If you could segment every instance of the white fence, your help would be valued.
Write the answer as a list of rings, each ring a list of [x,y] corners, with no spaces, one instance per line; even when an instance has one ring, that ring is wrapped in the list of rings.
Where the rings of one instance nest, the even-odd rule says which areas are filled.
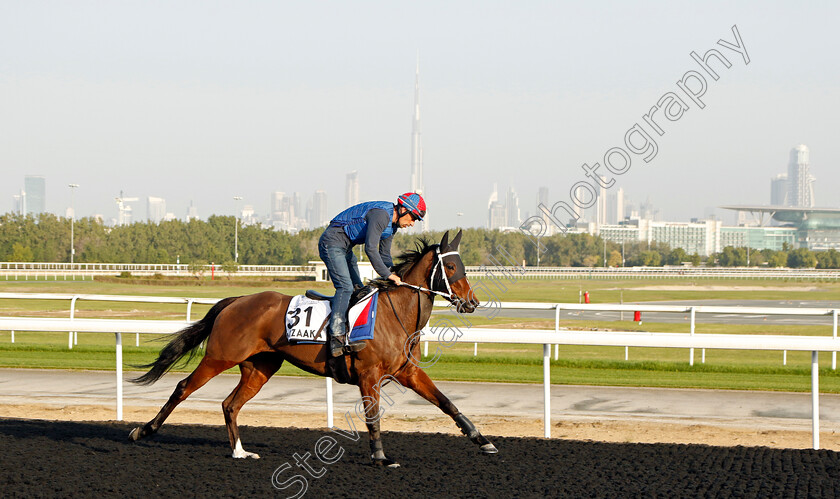
[[[184,264],[59,263],[25,262],[0,262],[0,278],[7,280],[47,279],[54,280],[90,279],[96,276],[115,276],[125,272],[138,276],[151,276],[158,274],[165,276],[190,276],[197,272],[207,275],[216,274],[223,275],[316,278],[316,265],[238,265],[235,273],[224,272],[221,264],[193,266]],[[493,267],[496,272],[501,268],[516,273],[518,279],[662,279],[683,278],[706,279],[763,279],[786,280],[840,280],[840,270],[740,267],[686,267],[676,266],[654,267],[624,267],[614,268],[592,267]],[[471,278],[486,275],[490,268],[481,266],[467,266],[466,271]]]
[[[106,295],[80,294],[25,293],[0,293],[0,299],[48,300],[69,301],[69,316],[71,320],[75,318],[76,304],[79,300],[86,301],[109,302],[150,303],[169,304],[186,304],[186,321],[191,321],[192,304],[202,304],[213,305],[220,299],[210,298],[191,298],[169,297],[142,296]],[[78,343],[77,331],[71,331],[68,335],[68,348],[72,349],[74,345]],[[14,330],[11,330],[11,343],[15,342]],[[139,331],[136,335],[135,345],[139,346]]]
[[[315,278],[315,265],[237,265],[234,272],[227,272],[221,264],[206,265],[168,264],[71,263],[0,262],[0,276],[5,280],[58,280],[91,279],[96,276],[117,276],[125,272],[135,276],[152,276],[156,275],[189,277],[198,274],[206,276],[217,275],[231,275],[251,277],[261,276],[311,278]]]
[[[573,345],[684,348],[690,349],[692,362],[694,349],[780,350],[812,351],[811,375],[813,447],[819,449],[819,390],[818,351],[833,352],[833,367],[836,367],[836,353],[840,348],[840,342],[837,338],[837,310],[829,309],[730,307],[592,304],[498,303],[499,308],[555,310],[555,329],[548,330],[464,328],[451,331],[451,337],[444,337],[445,342],[543,344],[544,412],[544,436],[550,438],[550,345]],[[116,341],[117,419],[122,419],[122,368],[122,333],[167,334],[185,327],[189,321],[0,317],[0,330],[114,333]],[[833,319],[833,336],[742,335],[738,334],[696,334],[694,325],[696,313],[728,313],[794,315],[831,315]],[[560,310],[646,311],[691,313],[691,330],[687,333],[661,333],[618,331],[600,332],[587,331],[583,332],[559,330]],[[51,295],[56,298],[43,298],[49,295],[33,295],[41,299],[68,299],[68,297],[116,301],[140,301],[164,303],[211,303],[217,300],[201,299],[145,297],[122,297],[87,295]],[[331,379],[326,379],[328,426],[333,424],[332,389]],[[426,341],[440,341],[441,328],[424,329]],[[15,294],[3,293],[0,298],[16,298]]]

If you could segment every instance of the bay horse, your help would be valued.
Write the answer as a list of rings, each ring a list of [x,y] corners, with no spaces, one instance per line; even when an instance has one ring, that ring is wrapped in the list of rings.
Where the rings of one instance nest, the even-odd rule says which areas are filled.
[[[216,375],[238,364],[241,372],[240,383],[221,404],[234,458],[260,458],[257,454],[245,451],[242,446],[237,423],[237,415],[244,404],[254,397],[285,360],[307,372],[357,385],[364,400],[365,421],[369,434],[372,464],[395,467],[400,465],[385,456],[380,436],[379,407],[381,386],[390,381],[411,389],[450,416],[463,433],[485,453],[492,454],[498,451],[435,385],[426,373],[418,366],[420,330],[429,321],[436,293],[445,296],[459,313],[472,313],[479,304],[468,281],[458,250],[461,237],[460,230],[450,243],[446,232],[438,245],[422,241],[403,255],[394,270],[407,285],[397,286],[391,280],[377,279],[370,282],[380,293],[374,336],[363,351],[331,359],[327,344],[291,344],[286,337],[286,316],[291,296],[271,291],[223,299],[213,306],[204,318],[176,333],[154,362],[145,366],[152,368],[132,382],[148,385],[155,382],[183,356],[195,356],[206,339],[206,352],[196,369],[179,383],[169,399],[152,420],[130,432],[129,439],[135,441],[155,433],[178,404]]]

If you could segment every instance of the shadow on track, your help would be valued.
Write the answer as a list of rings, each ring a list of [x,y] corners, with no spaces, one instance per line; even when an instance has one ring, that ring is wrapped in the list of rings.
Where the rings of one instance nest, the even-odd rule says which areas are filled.
[[[295,455],[313,454],[316,442],[330,431],[279,428],[243,427],[243,431],[260,449],[262,460],[232,460],[224,443],[225,427],[216,426],[171,425],[151,439],[136,443],[124,441],[128,423],[87,423],[0,419],[0,447],[5,452],[0,477],[5,496],[114,496],[138,497],[159,496],[246,496],[255,494],[288,497],[298,490],[297,486],[284,491],[272,487],[272,474],[285,463],[292,465],[281,476],[281,481],[298,474],[308,478],[308,497],[340,496],[403,497],[449,496],[592,497],[646,496],[679,497],[711,496],[834,497],[840,495],[840,452],[826,451],[670,444],[627,444],[497,437],[499,455],[477,455],[470,441],[451,435],[390,433],[391,453],[405,463],[403,469],[381,469],[370,466],[366,438],[353,442],[336,437],[345,452],[339,461],[325,466],[312,455],[308,462],[316,471],[325,470],[322,478],[314,478],[295,465]]]

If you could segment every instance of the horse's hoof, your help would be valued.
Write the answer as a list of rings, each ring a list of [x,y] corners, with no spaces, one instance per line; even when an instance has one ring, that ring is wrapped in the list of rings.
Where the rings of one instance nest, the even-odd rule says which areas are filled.
[[[254,459],[260,459],[260,456],[258,454],[245,451],[242,451],[238,452],[234,452],[232,455],[233,458],[238,459],[245,459],[249,458]]]
[[[377,466],[391,468],[399,468],[400,464],[390,459],[386,458],[384,459],[377,459],[373,460],[372,465]]]
[[[136,427],[129,433],[128,440],[131,441],[136,441],[140,439],[141,437],[141,433],[142,427]]]
[[[486,454],[493,454],[498,453],[498,449],[491,443],[487,443],[489,444],[482,445],[480,448],[481,451]]]

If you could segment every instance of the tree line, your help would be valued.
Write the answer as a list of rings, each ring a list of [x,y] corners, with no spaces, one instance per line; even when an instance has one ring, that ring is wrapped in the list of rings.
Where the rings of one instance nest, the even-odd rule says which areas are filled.
[[[74,224],[75,262],[140,263],[229,264],[234,261],[235,218],[231,216],[210,216],[207,220],[140,222],[111,228],[92,218],[79,218]],[[539,266],[584,267],[602,267],[683,265],[776,267],[840,269],[840,252],[833,250],[815,252],[804,248],[794,249],[786,245],[780,251],[727,247],[720,252],[704,258],[697,254],[688,254],[681,248],[673,248],[661,243],[636,242],[620,244],[587,234],[556,235],[540,238],[539,243],[545,250],[539,254]],[[29,262],[70,262],[71,220],[47,213],[36,215],[0,214],[0,261]],[[317,243],[323,229],[301,231],[295,234],[251,225],[238,228],[239,263],[258,265],[301,265],[318,259]],[[464,229],[460,249],[464,265],[537,265],[536,240],[517,232],[504,233],[485,229]],[[443,230],[418,235],[397,232],[392,245],[392,253],[396,257],[404,250],[413,248],[421,237],[435,243],[441,239]]]

